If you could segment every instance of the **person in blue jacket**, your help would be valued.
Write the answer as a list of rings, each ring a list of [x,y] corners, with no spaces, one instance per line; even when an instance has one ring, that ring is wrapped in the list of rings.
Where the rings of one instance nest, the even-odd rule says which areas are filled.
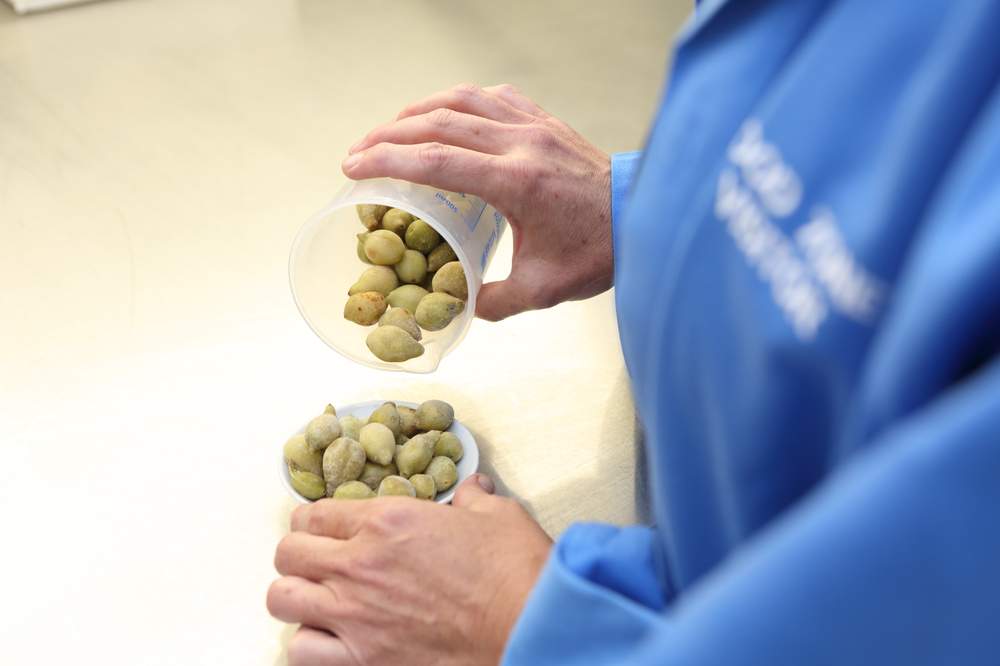
[[[491,482],[479,476],[463,485],[452,507],[402,501],[322,502],[298,510],[275,558],[280,574],[267,599],[273,615],[303,625],[288,647],[291,664],[545,664],[726,665],[883,664],[971,666],[1000,664],[1000,206],[1000,3],[989,0],[704,0],[678,39],[670,82],[642,154],[606,156],[510,86],[460,86],[414,104],[353,147],[342,168],[350,178],[390,176],[483,196],[509,217],[516,241],[511,277],[482,288],[478,315],[493,320],[615,288],[622,343],[647,441],[656,527],[573,526],[553,545],[517,503],[491,495]]]

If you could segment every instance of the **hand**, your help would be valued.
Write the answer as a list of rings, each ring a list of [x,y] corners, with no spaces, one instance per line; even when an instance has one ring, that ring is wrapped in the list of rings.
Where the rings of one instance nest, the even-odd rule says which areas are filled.
[[[485,476],[475,475],[460,486],[451,506],[403,498],[386,497],[369,500],[324,500],[297,508],[292,517],[292,532],[278,546],[274,564],[283,577],[272,583],[267,600],[269,612],[282,621],[303,624],[288,645],[289,666],[356,666],[378,664],[477,665],[498,663],[509,634],[550,550],[551,540],[516,502],[492,495],[493,483]]]
[[[406,107],[394,121],[373,130],[352,148],[341,168],[349,178],[392,177],[479,196],[495,206],[508,220],[515,238],[511,275],[504,281],[484,285],[478,296],[477,316],[494,321],[526,310],[550,307],[563,301],[590,297],[611,287],[613,274],[610,204],[610,158],[508,84],[481,89],[472,85],[461,85]]]

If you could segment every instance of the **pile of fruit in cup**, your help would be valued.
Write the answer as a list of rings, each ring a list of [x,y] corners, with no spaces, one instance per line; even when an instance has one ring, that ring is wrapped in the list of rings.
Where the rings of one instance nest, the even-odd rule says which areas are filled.
[[[454,410],[447,402],[429,399],[414,409],[386,402],[372,412],[366,421],[353,416],[338,417],[332,404],[308,423],[304,432],[289,439],[283,450],[292,488],[309,501],[331,496],[336,499],[365,499],[379,496],[396,495],[431,500],[457,483],[457,463],[464,454],[462,443],[456,435],[447,431],[454,420]]]
[[[359,218],[368,231],[358,234],[357,255],[362,262],[371,264],[350,288],[343,317],[362,326],[378,325],[367,337],[366,344],[375,357],[387,362],[403,362],[423,355],[422,331],[440,331],[464,311],[468,293],[464,270],[453,249],[430,225],[403,210],[379,205],[364,204],[356,206]]]

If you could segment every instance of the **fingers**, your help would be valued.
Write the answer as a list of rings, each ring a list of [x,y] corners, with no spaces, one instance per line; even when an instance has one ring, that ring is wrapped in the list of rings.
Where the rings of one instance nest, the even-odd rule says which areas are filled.
[[[501,190],[503,169],[498,167],[499,157],[458,147],[437,143],[425,143],[410,145],[399,145],[388,143],[380,143],[348,157],[342,165],[343,173],[354,180],[379,177],[389,177],[429,185],[447,190],[473,194],[489,200]]]
[[[452,505],[461,508],[474,508],[476,504],[480,502],[485,498],[492,496],[495,491],[495,486],[491,478],[485,475],[476,473],[472,475],[459,485],[452,501]]]
[[[272,617],[288,623],[300,623],[332,630],[332,622],[338,611],[335,595],[326,586],[293,576],[285,576],[273,582],[268,591],[267,598],[267,607]]]
[[[344,541],[324,536],[318,536],[302,531],[289,533],[283,538],[276,549],[275,560],[275,567],[279,574],[286,576],[297,576],[313,580],[325,579],[339,571],[343,558]]]
[[[341,640],[327,632],[303,626],[299,628],[290,641],[287,648],[288,666],[343,666],[352,665],[356,663],[346,646]]]
[[[476,316],[484,320],[496,322],[529,309],[522,299],[518,298],[517,289],[510,278],[503,281],[492,282],[483,284],[477,296]]]
[[[540,118],[549,116],[546,112],[533,101],[522,93],[514,86],[510,84],[500,84],[500,85],[484,87],[483,90],[488,93],[498,96],[512,106],[524,112]]]
[[[489,321],[498,321],[522,312],[549,307],[555,304],[544,288],[548,280],[531,277],[539,271],[530,269],[528,265],[518,266],[516,261],[511,274],[506,280],[483,284],[477,296],[476,316]]]
[[[291,519],[291,531],[296,532],[307,532],[313,535],[347,539],[358,533],[367,518],[375,509],[376,502],[350,502],[331,500],[321,500],[310,504],[300,506],[293,511]]]
[[[378,127],[351,148],[349,153],[353,154],[380,143],[399,144],[412,144],[436,142],[491,154],[501,154],[512,144],[511,125],[442,107],[423,114],[404,118]]]
[[[534,116],[517,108],[498,96],[487,92],[472,84],[461,84],[448,90],[436,93],[404,108],[396,118],[399,119],[422,114],[438,108],[446,108],[502,122],[524,124],[534,122]]]

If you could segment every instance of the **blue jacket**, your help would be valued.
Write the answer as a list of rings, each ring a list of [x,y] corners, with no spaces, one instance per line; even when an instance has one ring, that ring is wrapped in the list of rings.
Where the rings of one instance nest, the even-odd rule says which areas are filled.
[[[1000,3],[993,0],[706,0],[680,37],[668,90],[642,155],[616,155],[612,164],[617,307],[623,347],[646,437],[656,524],[654,528],[575,525],[558,541],[509,641],[506,664],[767,665],[1000,665],[1000,171]]]

